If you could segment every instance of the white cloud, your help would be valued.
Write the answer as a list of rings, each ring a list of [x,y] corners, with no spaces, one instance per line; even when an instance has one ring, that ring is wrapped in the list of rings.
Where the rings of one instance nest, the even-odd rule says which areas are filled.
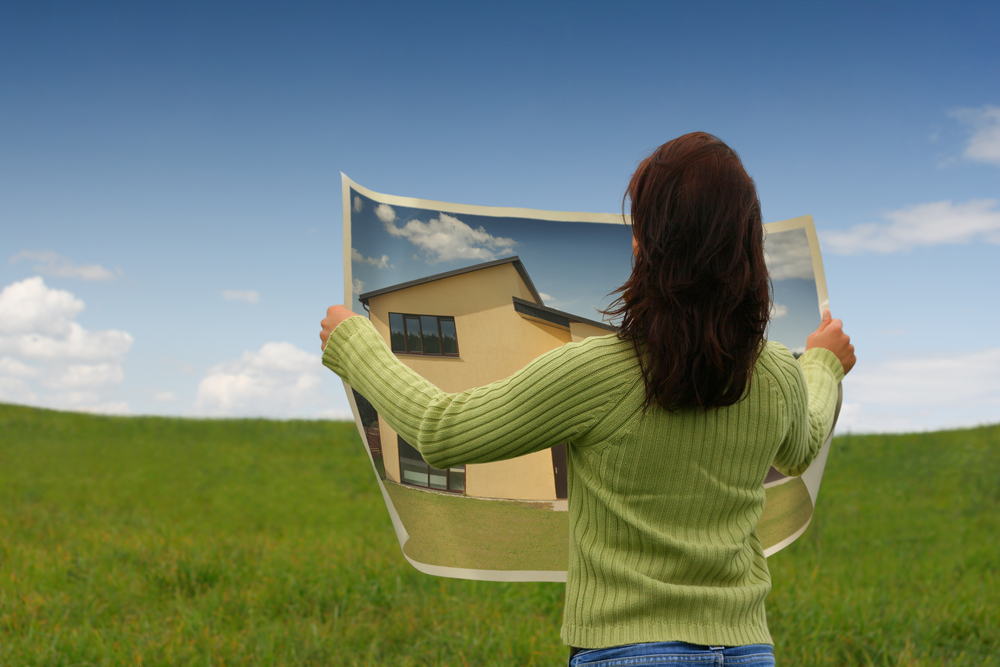
[[[41,384],[51,389],[62,390],[78,390],[97,389],[120,383],[124,378],[124,373],[120,364],[112,363],[98,363],[96,364],[71,364],[63,368],[57,373],[40,378]]]
[[[99,265],[75,265],[71,260],[52,251],[33,252],[29,251],[22,251],[10,257],[10,263],[15,263],[24,260],[33,260],[33,269],[41,274],[56,277],[76,278],[91,281],[109,281],[115,279],[115,274]]]
[[[987,105],[981,108],[969,108],[953,110],[950,115],[971,128],[972,133],[962,156],[969,160],[983,162],[1000,166],[1000,107]]]
[[[0,334],[22,334],[35,333],[49,336],[62,337],[69,333],[73,320],[84,310],[85,304],[67,291],[48,288],[41,277],[33,277],[5,287],[0,296]]]
[[[765,239],[765,259],[772,281],[794,278],[811,280],[815,277],[807,238],[804,230],[799,228],[786,231],[769,233]]]
[[[163,403],[170,403],[175,402],[178,400],[176,396],[173,392],[167,391],[161,391],[156,393],[152,396],[152,400],[156,402]]]
[[[400,229],[387,220],[385,224],[386,230],[393,236],[404,237],[423,251],[427,263],[432,265],[440,262],[458,259],[477,259],[483,261],[495,260],[498,255],[509,254],[518,243],[512,239],[492,236],[482,227],[475,229],[453,216],[441,212],[438,217],[426,223],[413,219]]]
[[[354,419],[353,415],[349,409],[331,407],[322,410],[317,413],[316,417],[322,419],[340,421],[353,421]]]
[[[6,286],[0,293],[0,400],[64,409],[106,412],[127,412],[127,403],[112,400],[111,394],[124,377],[122,363],[133,342],[132,336],[119,330],[87,331],[75,319],[85,309],[85,304],[67,291],[48,288],[41,277],[34,277]]]
[[[256,304],[259,300],[259,294],[257,291],[247,290],[226,290],[222,292],[223,298],[228,301],[243,301],[250,304]]]
[[[772,302],[770,313],[770,319],[774,320],[788,315],[788,307],[785,305],[779,304],[776,302]]]
[[[327,402],[321,388],[321,373],[328,372],[322,365],[318,354],[307,353],[289,342],[268,342],[255,352],[245,352],[239,359],[212,366],[198,385],[194,410],[196,414],[216,416],[255,416],[285,418],[313,414],[319,406]]]
[[[6,377],[9,378],[33,378],[38,377],[41,373],[41,369],[24,364],[11,357],[5,356],[0,359],[0,378]]]
[[[564,310],[577,303],[577,299],[567,300],[569,301],[563,301],[543,292],[538,292],[545,306],[552,308]],[[596,317],[595,319],[600,319],[600,317]]]
[[[365,290],[365,283],[360,280],[356,278],[352,280],[352,294],[357,295],[362,294]]]
[[[363,200],[359,196],[355,196],[353,202],[353,212],[361,212],[363,209]]]
[[[357,249],[352,247],[351,251],[352,261],[358,263],[364,263],[372,265],[379,269],[383,269],[391,267],[388,256],[384,254],[378,259],[364,257]]]
[[[838,425],[838,431],[906,431],[933,430],[1000,422],[1000,348],[991,348],[978,351],[916,355],[866,363],[862,360],[844,380],[845,403]]]
[[[388,225],[394,222],[396,218],[396,214],[393,208],[386,204],[383,203],[378,205],[375,209],[376,216],[384,223]]]
[[[908,250],[915,247],[948,244],[966,243],[977,240],[1000,244],[1000,212],[997,208],[997,199],[979,199],[956,205],[950,200],[916,205],[889,212],[884,215],[888,222],[858,225],[847,231],[830,230],[820,234],[821,241],[833,251],[842,254],[850,254],[867,251],[886,253]]]

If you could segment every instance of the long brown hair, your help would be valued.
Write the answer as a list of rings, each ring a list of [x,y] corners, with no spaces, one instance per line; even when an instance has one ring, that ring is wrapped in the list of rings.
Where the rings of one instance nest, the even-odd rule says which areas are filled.
[[[640,164],[628,185],[626,200],[631,200],[632,233],[638,245],[630,278],[618,291],[622,293],[605,314],[622,318],[619,336],[632,342],[639,357],[646,390],[646,409],[655,402],[667,409],[722,407],[738,402],[748,387],[768,324],[771,305],[770,280],[763,253],[763,228],[760,205],[755,185],[735,151],[713,135],[699,132],[681,136],[661,146]]]

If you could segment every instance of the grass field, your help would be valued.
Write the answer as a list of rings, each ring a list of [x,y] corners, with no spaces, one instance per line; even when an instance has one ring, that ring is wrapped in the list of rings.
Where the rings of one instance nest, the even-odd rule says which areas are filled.
[[[502,584],[438,579],[419,574],[402,559],[367,458],[353,425],[325,422],[216,421],[99,417],[0,405],[0,665],[564,665],[565,651],[558,638],[562,584]],[[835,438],[813,522],[803,537],[768,561],[774,584],[767,611],[780,665],[1000,665],[1000,425],[970,430],[900,436],[851,436]]]
[[[387,482],[387,491],[410,537],[405,546],[405,553],[417,562],[456,568],[512,570],[565,570],[568,562],[568,512],[549,511],[550,503],[539,503],[484,500],[422,491]],[[559,546],[555,551],[548,547],[554,542]],[[564,538],[552,540],[553,533]]]
[[[565,571],[568,565],[569,512],[550,510],[550,503],[499,501],[426,491],[387,481],[386,489],[409,536],[404,548],[405,554],[419,563],[458,568],[493,570],[528,570]],[[784,482],[766,489],[766,508],[758,523],[758,533],[762,546],[766,549],[787,538],[807,522],[812,511],[812,503],[807,488],[800,478],[786,478]]]

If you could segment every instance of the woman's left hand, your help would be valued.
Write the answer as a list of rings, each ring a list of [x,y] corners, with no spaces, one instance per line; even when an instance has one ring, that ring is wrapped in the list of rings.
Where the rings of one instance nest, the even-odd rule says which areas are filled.
[[[350,317],[359,316],[341,304],[328,307],[327,316],[321,322],[322,329],[320,333],[321,343],[321,349],[325,350],[329,336],[330,336],[335,328],[342,322]]]

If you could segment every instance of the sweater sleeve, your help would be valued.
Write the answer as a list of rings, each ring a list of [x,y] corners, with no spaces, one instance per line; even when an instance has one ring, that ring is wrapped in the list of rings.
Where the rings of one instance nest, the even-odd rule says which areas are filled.
[[[811,348],[800,357],[797,364],[792,364],[794,376],[790,378],[789,403],[788,407],[789,423],[785,438],[777,452],[773,464],[783,475],[800,476],[818,454],[832,427],[838,393],[838,385],[844,376],[843,367],[836,355],[824,348]]]
[[[507,379],[459,393],[445,393],[398,360],[366,317],[351,317],[335,328],[323,352],[323,363],[369,400],[387,423],[419,451],[430,465],[442,469],[465,463],[479,463],[512,458],[562,443],[584,441],[614,404],[613,395],[621,391],[628,359],[616,345],[600,345],[600,338],[569,344],[546,353]]]

